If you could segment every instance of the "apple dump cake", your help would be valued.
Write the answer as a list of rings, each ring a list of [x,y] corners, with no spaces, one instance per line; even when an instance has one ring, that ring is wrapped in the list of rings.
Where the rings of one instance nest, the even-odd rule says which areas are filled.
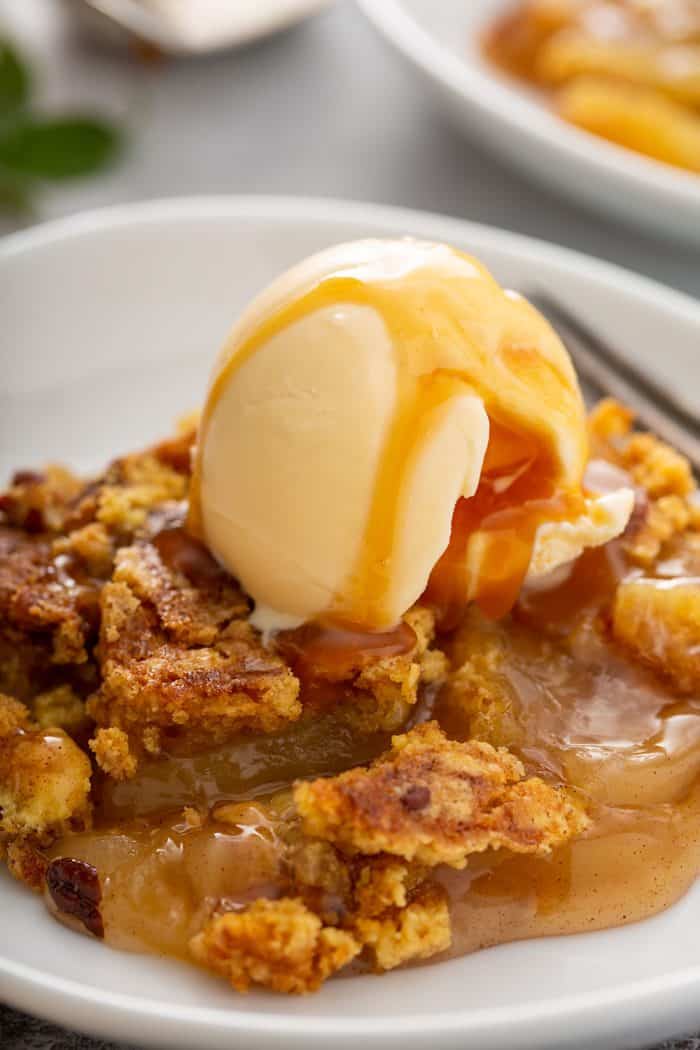
[[[520,0],[499,17],[485,37],[485,54],[505,71],[546,92],[556,112],[568,122],[635,151],[695,173],[700,173],[700,7],[696,0]]]
[[[620,925],[660,911],[688,889],[700,864],[700,505],[689,464],[611,400],[586,415],[570,358],[552,329],[521,297],[505,292],[475,260],[443,246],[405,240],[360,242],[320,253],[280,278],[245,311],[215,365],[204,409],[157,446],[116,459],[100,476],[82,480],[60,466],[18,471],[0,498],[0,844],[9,872],[40,893],[56,918],[117,948],[179,957],[218,973],[241,992],[257,986],[288,993],[309,993],[336,972],[384,971],[516,939]]]

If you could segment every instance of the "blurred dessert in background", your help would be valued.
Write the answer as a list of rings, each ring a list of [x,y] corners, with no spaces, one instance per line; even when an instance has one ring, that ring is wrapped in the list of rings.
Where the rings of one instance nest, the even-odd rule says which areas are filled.
[[[75,9],[91,29],[116,38],[128,35],[167,54],[186,55],[204,54],[242,45],[291,25],[321,9],[328,0],[245,0],[197,0],[196,4],[188,0],[76,0]]]
[[[632,150],[695,173],[700,172],[700,5],[694,0],[522,0],[499,17],[486,34],[483,47],[490,60],[510,74],[543,90],[555,111],[568,122]]]

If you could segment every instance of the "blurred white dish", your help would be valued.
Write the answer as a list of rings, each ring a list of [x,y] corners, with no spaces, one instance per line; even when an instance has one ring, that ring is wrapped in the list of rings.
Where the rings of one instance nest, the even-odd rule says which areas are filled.
[[[168,52],[182,54],[195,54],[216,51],[241,45],[283,29],[305,18],[327,4],[330,0],[194,0],[125,0],[79,0],[94,11],[124,29]]]
[[[528,89],[493,69],[480,54],[480,40],[487,25],[515,0],[356,0],[366,15],[415,71],[420,74],[468,136],[477,136],[495,151],[536,178],[582,202],[607,211],[636,226],[646,227],[656,232],[700,244],[700,177],[642,156],[577,129],[558,118]]]
[[[444,217],[344,202],[230,197],[127,206],[56,222],[0,241],[0,300],[3,304],[3,382],[0,391],[0,479],[14,467],[62,458],[86,470],[101,465],[105,459],[163,434],[173,418],[201,399],[212,358],[236,314],[256,290],[295,261],[330,244],[361,237],[409,234],[451,242],[481,257],[503,283],[524,289],[539,287],[582,316],[639,361],[690,387],[700,385],[700,304],[628,272],[544,243]],[[389,974],[332,981],[317,995],[299,1001],[261,993],[240,998],[219,980],[173,961],[118,953],[56,924],[38,898],[0,871],[0,999],[69,1027],[135,1044],[206,1050],[407,1050],[589,1050],[647,1045],[681,1030],[700,1027],[700,947],[689,931],[700,926],[700,884],[673,908],[652,920],[619,930],[506,945],[451,962]]]

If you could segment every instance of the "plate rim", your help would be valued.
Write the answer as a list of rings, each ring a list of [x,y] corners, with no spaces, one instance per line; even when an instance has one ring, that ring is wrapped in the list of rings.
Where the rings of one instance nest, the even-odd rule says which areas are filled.
[[[555,1000],[539,999],[506,1011],[501,1007],[455,1011],[443,1016],[427,1012],[371,1018],[343,1015],[324,1017],[246,1011],[244,1000],[237,1000],[236,1008],[226,1012],[213,1007],[182,1006],[156,998],[147,999],[85,986],[78,981],[49,975],[37,968],[13,961],[0,951],[3,1001],[55,1021],[59,1012],[66,1023],[83,1025],[85,1030],[121,1039],[114,1026],[160,1019],[159,1032],[134,1032],[130,1035],[187,1047],[194,1034],[207,1032],[219,1039],[238,1033],[255,1042],[271,1035],[288,1036],[294,1045],[322,1047],[329,1036],[372,1037],[387,1045],[419,1048],[428,1035],[457,1039],[478,1038],[480,1050],[508,1045],[512,1047],[536,1046],[544,1025],[585,1020],[588,1035],[611,1034],[606,1019],[612,1006],[633,1015],[625,1024],[638,1030],[667,1018],[669,1027],[700,1021],[700,1007],[694,1005],[700,984],[700,963],[663,975],[618,984],[614,988],[568,995]],[[307,197],[217,196],[170,198],[112,206],[43,223],[0,239],[0,270],[33,251],[84,236],[107,233],[120,227],[217,218],[251,222],[296,223],[343,226],[349,222],[405,231],[428,237],[469,241],[471,237],[498,250],[545,260],[561,269],[584,273],[636,295],[654,299],[654,305],[674,312],[700,328],[700,303],[690,296],[617,265],[539,239],[440,214],[346,200]],[[66,1011],[78,1006],[101,1008],[101,1017],[90,1021]],[[663,913],[646,922],[663,921]],[[37,993],[48,995],[46,1005]]]
[[[227,1033],[282,1034],[302,1035],[314,1046],[340,1030],[345,1037],[380,1036],[401,1037],[403,1046],[416,1046],[428,1034],[488,1037],[488,1042],[482,1042],[480,1050],[501,1044],[492,1037],[508,1034],[510,1045],[517,1047],[525,1044],[511,1040],[511,1027],[523,1030],[526,1025],[541,1025],[565,1018],[572,1023],[584,1017],[592,1035],[595,1031],[595,1019],[590,1011],[611,1007],[638,1007],[642,999],[663,1001],[663,1010],[642,1010],[635,1016],[635,1026],[643,1024],[645,1015],[657,1020],[661,1014],[682,1015],[681,1007],[686,1004],[686,993],[695,990],[700,982],[700,966],[690,967],[676,975],[666,975],[620,985],[614,989],[571,995],[552,1000],[538,1000],[526,1006],[509,1007],[507,1016],[502,1008],[471,1009],[462,1013],[455,1012],[446,1017],[428,1012],[368,1020],[351,1016],[316,1017],[248,1012],[237,1007],[229,1012],[210,1007],[180,1006],[167,1000],[145,999],[105,990],[94,991],[75,980],[53,977],[47,982],[38,969],[20,963],[8,964],[0,955],[0,975],[9,976],[20,990],[30,993],[48,988],[53,995],[63,995],[69,1003],[107,1007],[134,1020],[167,1019],[168,1024],[184,1025],[189,1029],[202,1026]],[[17,1008],[40,1014],[41,1007],[23,994]],[[169,1031],[158,1035],[159,1040],[172,1039]],[[458,958],[439,965],[459,963]],[[540,944],[551,938],[537,938]]]
[[[515,135],[520,136],[525,122],[528,137],[560,157],[596,169],[611,179],[631,181],[637,190],[651,194],[668,204],[681,203],[700,212],[700,176],[644,156],[577,128],[559,119],[504,80],[488,75],[444,46],[413,17],[401,0],[354,0],[362,13],[385,39],[429,78],[490,119],[496,119]]]
[[[158,197],[94,208],[39,222],[27,228],[0,236],[0,266],[18,254],[56,242],[134,223],[155,223],[165,220],[189,220],[222,217],[253,221],[270,220],[281,222],[307,221],[335,223],[367,221],[375,225],[404,225],[422,236],[449,239],[449,231],[458,229],[465,240],[472,234],[490,241],[499,250],[518,253],[526,249],[543,259],[572,272],[584,267],[601,281],[608,278],[626,287],[632,294],[651,295],[693,321],[700,321],[700,300],[661,281],[614,262],[545,239],[444,213],[348,198],[305,195],[262,194],[197,194],[191,195]]]

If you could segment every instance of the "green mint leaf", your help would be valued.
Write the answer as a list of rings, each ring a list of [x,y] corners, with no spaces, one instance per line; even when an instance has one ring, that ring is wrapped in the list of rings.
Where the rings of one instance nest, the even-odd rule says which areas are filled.
[[[32,210],[32,201],[31,188],[26,182],[21,182],[8,177],[0,171],[0,213],[9,213],[17,215],[29,215]]]
[[[14,173],[34,178],[63,179],[91,174],[105,168],[116,152],[119,141],[118,133],[111,125],[96,119],[76,117],[46,118],[27,116],[17,120],[0,132],[0,166]]]
[[[22,107],[28,99],[30,87],[30,78],[28,70],[16,51],[9,42],[0,40],[0,116],[5,116],[14,112]]]

